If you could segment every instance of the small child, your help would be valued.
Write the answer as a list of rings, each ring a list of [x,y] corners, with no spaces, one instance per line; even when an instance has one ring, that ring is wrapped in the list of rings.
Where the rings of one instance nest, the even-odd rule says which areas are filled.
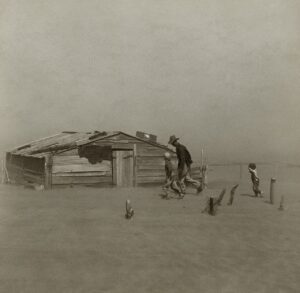
[[[173,165],[171,161],[171,157],[170,153],[166,152],[164,155],[165,161],[165,167],[166,179],[166,183],[163,187],[163,189],[166,193],[166,198],[168,198],[168,193],[170,189],[171,188],[175,193],[179,195],[180,199],[181,198],[185,197],[177,183],[176,176],[175,174]]]
[[[248,165],[248,169],[250,173],[253,186],[253,190],[256,198],[259,194],[261,198],[262,196],[262,192],[259,187],[260,180],[257,174],[256,165],[257,164],[251,163]]]

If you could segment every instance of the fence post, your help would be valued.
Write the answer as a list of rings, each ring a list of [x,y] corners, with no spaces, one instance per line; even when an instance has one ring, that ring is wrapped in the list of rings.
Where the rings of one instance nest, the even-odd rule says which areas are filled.
[[[209,214],[211,215],[215,215],[215,212],[214,199],[213,197],[209,197]]]
[[[270,185],[270,203],[273,204],[274,204],[274,198],[275,190],[274,192],[275,188],[275,184],[276,180],[275,178],[271,178]]]
[[[279,208],[280,211],[282,211],[284,210],[284,197],[282,194]]]

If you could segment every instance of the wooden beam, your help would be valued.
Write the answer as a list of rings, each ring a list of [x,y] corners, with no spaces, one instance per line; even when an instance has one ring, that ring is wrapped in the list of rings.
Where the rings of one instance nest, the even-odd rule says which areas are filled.
[[[84,185],[87,184],[94,184],[107,183],[112,184],[112,177],[110,176],[63,176],[53,176],[52,179],[52,184],[55,185],[75,185],[80,184]]]
[[[133,186],[135,187],[137,184],[137,147],[135,143],[133,146]]]
[[[44,183],[45,189],[51,189],[52,185],[52,170],[53,158],[51,154],[47,154],[45,157],[45,176]]]

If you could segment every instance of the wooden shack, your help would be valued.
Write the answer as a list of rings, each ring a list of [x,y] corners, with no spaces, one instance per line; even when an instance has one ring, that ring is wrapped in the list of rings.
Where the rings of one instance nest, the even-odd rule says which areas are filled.
[[[120,131],[114,132],[76,132],[67,131],[26,144],[6,153],[5,167],[6,181],[18,184],[30,184],[43,186],[47,189],[56,187],[84,185],[87,186],[136,186],[146,184],[163,184],[165,177],[163,156],[166,151],[171,153],[175,164],[176,164],[176,154],[166,146],[153,141],[130,135]],[[193,170],[193,176],[199,178],[200,174],[199,169],[196,165]]]

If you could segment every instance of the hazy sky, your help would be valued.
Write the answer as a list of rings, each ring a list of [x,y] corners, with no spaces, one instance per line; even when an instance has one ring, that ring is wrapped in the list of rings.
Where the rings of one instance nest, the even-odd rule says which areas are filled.
[[[204,148],[209,160],[227,161],[300,160],[300,0],[183,0],[179,1],[173,0],[122,0],[87,0],[0,0],[0,123],[1,149],[6,150],[34,139],[50,135],[65,130],[121,130],[134,134],[138,130],[157,134],[162,143],[166,144],[171,133],[179,136],[182,142],[190,148],[194,157],[199,159],[200,149]]]

